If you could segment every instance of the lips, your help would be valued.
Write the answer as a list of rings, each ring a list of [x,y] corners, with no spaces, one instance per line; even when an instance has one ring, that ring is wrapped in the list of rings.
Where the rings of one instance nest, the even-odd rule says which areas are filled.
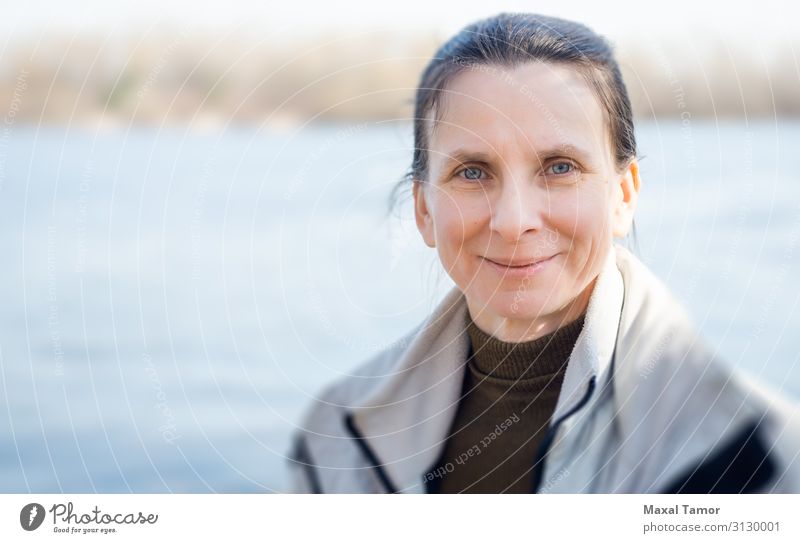
[[[558,253],[549,257],[545,257],[536,259],[515,259],[511,260],[501,259],[496,260],[483,257],[489,268],[495,271],[500,276],[501,280],[510,279],[528,278],[532,276],[537,275],[549,267],[550,262],[558,256]]]
[[[511,260],[483,257],[487,260],[495,264],[511,268],[523,268],[551,259],[554,255],[547,257],[541,257],[537,259],[519,259],[519,258]]]

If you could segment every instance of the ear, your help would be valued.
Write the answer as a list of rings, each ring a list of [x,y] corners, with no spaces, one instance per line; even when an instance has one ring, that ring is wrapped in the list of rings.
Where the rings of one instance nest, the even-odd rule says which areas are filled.
[[[613,187],[613,205],[611,221],[612,221],[612,233],[614,237],[620,238],[624,238],[630,230],[637,204],[641,181],[639,175],[638,161],[634,157],[629,164],[618,180],[618,184]]]
[[[423,182],[414,179],[413,186],[413,192],[416,224],[427,246],[433,248],[435,247],[435,241],[433,220],[430,214],[428,204],[426,201],[427,191]]]

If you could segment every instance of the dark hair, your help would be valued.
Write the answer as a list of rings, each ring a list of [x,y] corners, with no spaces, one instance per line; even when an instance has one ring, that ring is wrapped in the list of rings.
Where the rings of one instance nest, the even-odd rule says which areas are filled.
[[[513,68],[532,61],[542,61],[573,66],[585,77],[595,91],[603,108],[614,150],[615,167],[620,171],[637,155],[631,104],[622,76],[611,47],[606,40],[582,24],[558,18],[528,13],[501,13],[468,25],[442,45],[423,71],[414,102],[414,152],[411,167],[392,192],[390,206],[394,206],[398,190],[416,181],[425,181],[428,173],[428,115],[433,113],[434,126],[444,90],[457,74],[471,67],[485,65]],[[635,241],[635,224],[632,233]]]

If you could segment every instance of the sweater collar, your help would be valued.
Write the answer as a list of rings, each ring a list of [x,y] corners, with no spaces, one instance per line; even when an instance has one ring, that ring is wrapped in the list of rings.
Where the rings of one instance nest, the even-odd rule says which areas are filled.
[[[408,346],[398,358],[391,372],[365,397],[351,408],[353,423],[393,484],[400,492],[425,493],[425,473],[439,457],[458,405],[469,347],[469,337],[464,326],[468,311],[465,296],[454,286],[419,328]],[[592,377],[597,377],[598,384],[607,372],[616,341],[623,296],[623,281],[616,263],[616,252],[612,246],[608,252],[588,304],[583,328],[571,353],[552,420],[557,420],[578,403],[584,395]]]
[[[564,324],[557,329],[539,338],[518,343],[504,341],[484,331],[468,316],[466,326],[471,345],[469,365],[478,373],[500,383],[506,382],[508,386],[530,380],[538,381],[539,377],[547,377],[564,370],[565,366],[582,328],[585,314],[581,314],[578,318]]]

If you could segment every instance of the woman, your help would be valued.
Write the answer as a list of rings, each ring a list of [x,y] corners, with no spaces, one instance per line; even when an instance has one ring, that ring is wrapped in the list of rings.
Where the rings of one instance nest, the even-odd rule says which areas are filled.
[[[720,363],[693,330],[687,316],[658,279],[629,251],[613,243],[631,230],[640,184],[631,108],[620,70],[606,41],[578,23],[530,14],[501,14],[466,27],[441,47],[424,72],[416,96],[414,157],[410,171],[417,227],[456,285],[427,320],[347,378],[327,388],[308,412],[295,437],[292,467],[297,492],[795,492],[799,487],[797,423],[791,418],[795,407]]]

